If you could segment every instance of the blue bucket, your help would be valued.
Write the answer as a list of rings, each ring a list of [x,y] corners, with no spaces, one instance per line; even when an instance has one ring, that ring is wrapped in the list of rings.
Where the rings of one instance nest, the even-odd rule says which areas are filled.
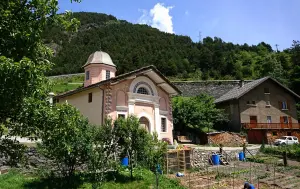
[[[245,158],[244,153],[245,152],[239,152],[239,161],[244,161]]]
[[[121,165],[124,166],[128,166],[129,165],[129,161],[128,157],[124,157],[121,162]]]
[[[215,154],[214,155],[213,153],[212,158],[213,165],[220,165],[220,159],[219,155]]]

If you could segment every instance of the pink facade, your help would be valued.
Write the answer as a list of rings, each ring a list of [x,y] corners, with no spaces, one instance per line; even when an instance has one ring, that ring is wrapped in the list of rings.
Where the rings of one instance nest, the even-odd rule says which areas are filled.
[[[77,91],[72,91],[68,93],[60,95],[57,98],[68,100],[80,110],[82,114],[95,124],[102,125],[105,118],[109,117],[115,120],[120,116],[125,117],[131,115],[135,115],[140,121],[141,127],[145,128],[150,133],[157,133],[159,139],[167,138],[171,141],[173,141],[173,126],[171,102],[171,96],[179,93],[177,89],[168,82],[166,78],[163,77],[155,67],[151,66],[145,67],[127,74],[120,76],[116,76],[116,67],[107,53],[101,51],[97,51],[89,56],[87,63],[84,65],[85,75],[84,88]],[[91,97],[98,93],[102,95],[94,96],[98,98]],[[92,85],[97,83],[100,85]],[[98,116],[95,114],[101,114]]]
[[[173,142],[173,135],[172,133],[173,129],[172,110],[170,102],[170,97],[168,93],[161,88],[156,85],[153,81],[148,78],[142,77],[138,77],[134,79],[124,80],[114,85],[110,85],[102,89],[111,91],[111,110],[106,112],[106,116],[110,117],[114,120],[118,118],[121,115],[125,115],[125,117],[131,114],[135,115],[140,119],[143,117],[148,120],[148,125],[150,133],[157,132],[160,139],[164,138],[168,138]],[[138,94],[130,90],[134,80],[139,80],[148,84],[150,82],[152,86],[154,86],[157,93],[156,95],[150,95]],[[163,130],[162,125],[162,118],[165,118],[166,122],[166,128],[167,129]],[[106,91],[104,99],[109,98]],[[130,102],[134,98],[134,103]]]

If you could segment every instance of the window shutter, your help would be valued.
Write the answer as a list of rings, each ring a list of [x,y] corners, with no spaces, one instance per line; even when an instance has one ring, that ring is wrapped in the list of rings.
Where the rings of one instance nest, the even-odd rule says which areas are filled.
[[[287,109],[290,110],[290,105],[289,101],[285,102],[287,103]]]
[[[292,123],[292,119],[290,115],[288,118],[289,123]]]
[[[282,109],[282,102],[280,101],[278,101],[278,105],[280,110]]]
[[[280,123],[284,123],[284,119],[283,116],[280,116]]]

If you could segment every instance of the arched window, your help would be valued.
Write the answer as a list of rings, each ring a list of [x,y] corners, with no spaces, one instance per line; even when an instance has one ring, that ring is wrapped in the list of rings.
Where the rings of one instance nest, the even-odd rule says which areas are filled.
[[[146,95],[150,95],[149,94],[148,90],[144,87],[139,87],[137,91],[137,93]]]

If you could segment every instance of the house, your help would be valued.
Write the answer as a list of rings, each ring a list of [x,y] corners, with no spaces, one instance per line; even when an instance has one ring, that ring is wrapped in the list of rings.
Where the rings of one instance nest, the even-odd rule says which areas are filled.
[[[150,133],[157,132],[159,139],[168,138],[173,142],[173,137],[172,132],[173,128],[171,98],[173,95],[177,95],[181,93],[176,87],[153,66],[147,66],[131,72],[116,76],[117,69],[110,56],[106,52],[98,51],[90,55],[86,63],[83,67],[85,71],[85,77],[84,86],[80,88],[60,94],[55,97],[56,102],[62,103],[67,102],[77,107],[82,114],[93,124],[101,125],[106,117],[110,117],[114,120],[120,117],[126,117],[130,115],[134,115],[138,117],[142,127],[146,129]]]
[[[298,123],[296,103],[300,98],[297,94],[271,77],[266,77],[246,83],[245,84],[242,80],[239,85],[230,90],[220,97],[215,100],[218,108],[224,109],[230,115],[230,129],[238,132],[245,128],[248,135],[248,142],[251,143],[263,143],[261,142],[269,143],[273,142],[275,138],[285,135],[292,135],[300,137],[300,124]]]

